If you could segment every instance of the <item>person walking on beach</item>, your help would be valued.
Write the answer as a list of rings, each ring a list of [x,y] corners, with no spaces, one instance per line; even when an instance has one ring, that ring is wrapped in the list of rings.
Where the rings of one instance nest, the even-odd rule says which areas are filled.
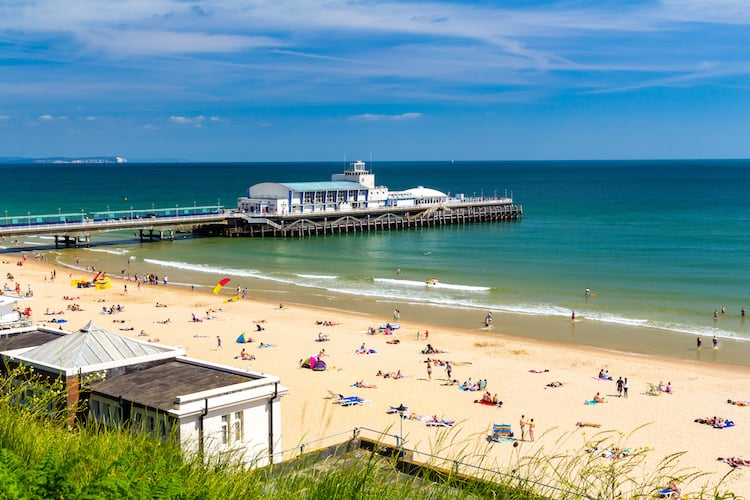
[[[449,382],[451,380],[452,368],[450,362],[446,362],[446,371],[448,378]]]
[[[618,393],[618,397],[622,397],[623,387],[624,382],[623,381],[622,377],[619,377],[616,383],[617,393]]]
[[[217,349],[221,350],[222,344],[220,336],[217,336]]]
[[[519,423],[521,435],[521,441],[523,441],[525,437],[525,435],[526,427],[527,423],[525,419],[525,415],[521,415],[521,417]]]
[[[529,437],[530,441],[534,442],[534,433],[535,425],[534,420],[532,417],[528,423],[529,431]]]
[[[431,382],[432,367],[432,363],[428,358],[427,363],[427,370],[428,378]]]
[[[623,393],[625,398],[629,397],[628,396],[628,381],[627,377],[625,377],[623,383]]]
[[[575,321],[576,317],[576,314],[574,310],[572,310],[571,315],[571,321]]]
[[[696,344],[697,350],[700,350],[702,345],[702,340],[700,336],[698,336],[696,340]]]
[[[713,348],[716,349],[718,348],[718,340],[716,336],[714,335],[712,340]]]

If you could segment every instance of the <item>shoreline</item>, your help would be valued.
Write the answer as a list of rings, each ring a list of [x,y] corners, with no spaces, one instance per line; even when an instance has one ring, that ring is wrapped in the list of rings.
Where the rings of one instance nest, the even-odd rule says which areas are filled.
[[[694,491],[704,484],[715,485],[730,469],[715,457],[746,455],[750,449],[750,409],[727,404],[726,399],[750,400],[747,384],[750,368],[564,344],[501,333],[497,314],[494,332],[432,325],[430,315],[420,322],[410,309],[402,308],[401,328],[391,336],[366,334],[367,328],[392,321],[390,306],[386,314],[368,314],[296,304],[289,295],[279,301],[249,293],[247,299],[232,303],[223,302],[229,295],[213,295],[209,290],[143,285],[112,278],[112,290],[72,289],[68,277],[56,264],[29,259],[22,267],[12,262],[0,265],[1,272],[14,274],[23,291],[31,283],[35,296],[29,300],[35,322],[64,316],[66,329],[74,332],[90,320],[116,333],[133,338],[143,328],[151,340],[186,347],[188,356],[239,368],[277,375],[290,391],[282,403],[283,449],[288,450],[303,443],[364,427],[393,435],[402,432],[408,447],[445,456],[465,455],[465,460],[504,467],[526,455],[576,453],[596,438],[636,449],[649,449],[642,469],[649,472],[670,454],[683,453],[678,466],[700,470],[709,474],[682,491]],[[488,379],[488,390],[505,403],[500,409],[472,404],[482,393],[462,391],[448,384],[445,368],[437,363],[429,375],[425,363],[427,358],[451,361],[455,380]],[[502,443],[489,445],[484,439],[493,423],[509,423],[518,435],[521,414],[537,420],[537,439],[521,441],[519,449]],[[443,430],[428,427],[416,420],[401,420],[385,412],[389,406],[406,404],[413,413],[457,421],[454,427]],[[613,382],[604,382],[595,377],[601,369],[629,378],[630,397],[618,399]],[[327,372],[313,372],[299,367],[299,359],[326,349]],[[693,421],[715,414],[735,421],[738,426],[720,431]],[[735,492],[750,491],[750,472],[734,468],[729,485]],[[346,409],[332,403],[335,394],[358,395],[370,403]],[[671,382],[676,392],[656,397],[647,394],[647,383]],[[122,304],[126,309],[114,317],[100,313],[103,305]],[[400,380],[378,378],[375,372],[400,372],[407,376]],[[363,342],[380,354],[363,356],[355,352]],[[599,391],[609,404],[583,405]],[[444,353],[426,356],[420,352],[428,342]],[[233,341],[243,331],[255,340],[250,344],[238,344]],[[71,293],[84,311],[67,312]],[[257,358],[251,361],[236,359],[242,347]],[[603,426],[593,430],[575,427],[580,420]],[[70,270],[73,278],[92,277],[93,273]],[[330,342],[316,343],[318,331],[331,336]],[[356,388],[351,385],[358,380],[378,388]],[[547,383],[562,381],[563,387],[549,388]],[[191,322],[192,313],[203,317],[203,322]],[[316,321],[332,321],[335,326],[320,326]],[[47,279],[54,269],[59,277],[54,281]],[[46,308],[63,315],[43,315]],[[259,342],[273,345],[267,349],[259,349]],[[223,338],[222,348],[217,347],[216,336]],[[154,307],[158,301],[169,307]],[[261,323],[265,331],[254,330]]]
[[[251,277],[234,278],[232,285],[240,281],[256,298],[260,293],[268,302],[283,301],[314,307],[331,308],[335,310],[388,317],[394,308],[400,308],[404,313],[404,318],[430,318],[426,323],[436,327],[466,330],[493,335],[499,332],[522,339],[547,341],[556,344],[584,348],[589,347],[623,353],[630,353],[703,363],[714,366],[750,367],[750,341],[720,337],[719,349],[711,349],[711,336],[702,335],[703,347],[699,352],[695,347],[696,335],[651,327],[616,324],[578,317],[574,323],[568,318],[507,312],[495,312],[493,328],[487,332],[481,326],[485,311],[418,303],[398,302],[386,299],[347,295],[320,288],[302,287]],[[169,268],[170,284],[188,289],[190,282],[208,292],[213,286],[209,273],[191,273],[180,269]],[[47,250],[59,256],[62,265],[74,272],[80,270],[65,261],[75,253],[76,249]],[[157,267],[136,260],[129,271],[144,273],[152,272]],[[126,257],[107,253],[104,262],[106,267],[110,262],[106,259]],[[41,250],[30,249],[22,253],[30,253]],[[112,277],[119,277],[115,272],[107,272]],[[118,240],[117,244],[126,244]]]

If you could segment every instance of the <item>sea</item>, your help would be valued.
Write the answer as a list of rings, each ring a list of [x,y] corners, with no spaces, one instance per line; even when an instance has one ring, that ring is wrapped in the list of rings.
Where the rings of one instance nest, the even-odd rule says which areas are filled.
[[[114,275],[146,272],[169,277],[170,286],[213,287],[220,279],[231,278],[226,294],[243,285],[251,296],[381,314],[400,308],[424,319],[477,329],[489,310],[495,317],[571,319],[573,313],[590,327],[627,332],[629,326],[654,337],[669,335],[703,336],[750,341],[750,325],[739,311],[750,306],[750,160],[637,161],[597,161],[367,162],[378,184],[397,190],[420,186],[467,196],[511,196],[523,209],[523,220],[394,231],[292,238],[198,238],[180,234],[175,241],[140,243],[132,232],[93,236],[91,248],[55,250],[49,237],[0,242],[1,252],[40,251],[62,266],[103,269]],[[304,163],[166,163],[103,165],[0,165],[4,188],[0,204],[0,222],[43,214],[141,210],[199,206],[234,207],[250,186],[262,182],[322,181],[348,167],[344,161]],[[435,288],[424,285],[432,277],[440,282]]]

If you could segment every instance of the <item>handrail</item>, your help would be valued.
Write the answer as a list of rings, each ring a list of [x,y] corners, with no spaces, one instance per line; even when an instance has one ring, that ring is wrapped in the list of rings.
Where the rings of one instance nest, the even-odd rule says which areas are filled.
[[[351,435],[351,439],[356,439],[362,431],[374,433],[379,437],[393,437],[396,443],[395,447],[400,450],[399,456],[407,454],[423,456],[427,458],[453,464],[452,472],[456,474],[459,472],[459,467],[493,475],[505,479],[527,484],[550,491],[562,493],[564,497],[574,497],[592,500],[597,497],[585,495],[578,491],[573,491],[539,481],[521,477],[517,475],[499,471],[453,459],[409,448],[403,446],[404,441],[401,436],[365,427],[354,427],[354,428],[312,440],[301,443],[294,447],[274,453],[269,457],[273,463],[273,457],[282,456],[293,451],[300,451],[296,458],[304,453],[307,446],[344,435]],[[482,479],[478,474],[473,476]],[[423,459],[422,463],[429,465]]]

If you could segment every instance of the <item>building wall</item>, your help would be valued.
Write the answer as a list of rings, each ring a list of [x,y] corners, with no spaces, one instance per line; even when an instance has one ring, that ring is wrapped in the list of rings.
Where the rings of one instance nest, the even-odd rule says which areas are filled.
[[[271,404],[268,399],[248,401],[211,409],[209,401],[209,410],[204,417],[202,412],[182,419],[179,426],[180,439],[184,450],[191,453],[200,452],[201,416],[203,428],[203,452],[207,460],[223,459],[238,460],[250,467],[267,465],[272,461],[280,461],[281,456],[269,458],[269,449],[273,455],[281,451],[281,409],[280,398]]]

